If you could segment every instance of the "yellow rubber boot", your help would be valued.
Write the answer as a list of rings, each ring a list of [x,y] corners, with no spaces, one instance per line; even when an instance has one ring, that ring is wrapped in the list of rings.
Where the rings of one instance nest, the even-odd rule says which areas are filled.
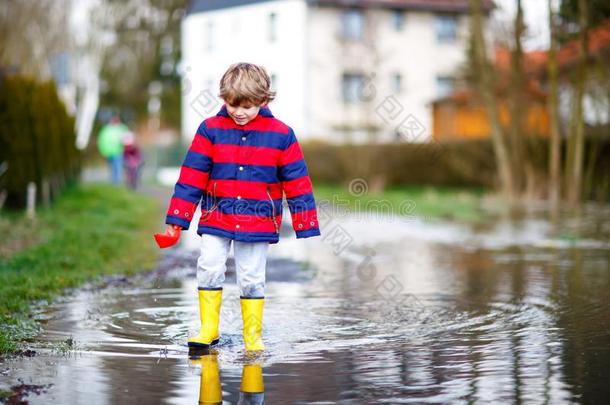
[[[261,350],[265,349],[262,338],[262,326],[263,316],[264,298],[248,298],[240,297],[240,301],[243,323],[243,336],[246,350]]]
[[[219,340],[219,335],[218,330],[220,310],[222,298],[222,288],[198,290],[201,326],[198,334],[188,339],[188,347],[208,347],[217,344]]]
[[[196,364],[201,365],[199,400],[199,404],[217,404],[222,403],[222,392],[219,369],[217,357],[217,353],[212,353],[196,357],[191,359],[191,364]]]

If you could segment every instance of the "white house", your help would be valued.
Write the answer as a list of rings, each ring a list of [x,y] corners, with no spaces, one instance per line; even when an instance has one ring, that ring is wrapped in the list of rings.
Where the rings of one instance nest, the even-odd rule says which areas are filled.
[[[338,142],[367,140],[370,136],[380,140],[427,140],[431,131],[431,101],[452,91],[457,71],[465,61],[468,36],[468,0],[193,0],[190,4],[182,26],[183,74],[183,135],[190,139],[203,118],[216,113],[222,102],[217,96],[220,78],[230,64],[242,61],[261,64],[269,71],[278,96],[269,106],[275,116],[293,128],[301,140],[315,138]],[[485,2],[488,10],[492,3]]]

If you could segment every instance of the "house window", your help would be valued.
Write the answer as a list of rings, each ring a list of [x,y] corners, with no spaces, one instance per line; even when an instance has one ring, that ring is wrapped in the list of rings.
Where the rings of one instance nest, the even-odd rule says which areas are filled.
[[[400,93],[402,90],[402,76],[400,73],[396,73],[392,75],[392,89],[394,93]]]
[[[275,13],[270,13],[268,19],[269,17],[269,30],[268,34],[270,43],[271,42],[275,42],[277,38],[277,14]]]
[[[206,29],[207,33],[207,50],[208,52],[213,50],[213,39],[214,41],[213,34],[214,29],[213,25],[213,22],[208,22]]]
[[[455,78],[448,76],[437,76],[436,80],[437,96],[440,97],[445,97],[449,95],[454,91],[455,87]]]
[[[344,11],[342,15],[342,34],[345,39],[356,40],[360,40],[363,38],[364,24],[364,15],[362,10],[356,9],[350,9]]]
[[[344,73],[342,79],[342,89],[343,99],[344,103],[349,104],[353,104],[358,103],[361,99],[361,92],[364,85],[364,75],[359,73]]]
[[[404,22],[404,12],[401,10],[393,10],[392,13],[392,25],[395,31],[399,31],[402,30]]]
[[[437,15],[435,24],[436,30],[436,37],[439,42],[454,42],[457,38],[457,20],[456,16],[452,15]]]

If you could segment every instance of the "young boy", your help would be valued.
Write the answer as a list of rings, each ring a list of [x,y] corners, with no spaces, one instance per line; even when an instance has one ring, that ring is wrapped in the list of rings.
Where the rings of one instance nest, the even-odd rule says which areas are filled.
[[[217,114],[204,120],[200,125],[184,160],[166,216],[167,232],[172,234],[176,228],[187,229],[200,199],[202,215],[196,232],[201,236],[201,250],[197,265],[197,272],[201,327],[197,335],[188,339],[189,347],[209,347],[219,342],[218,324],[227,256],[233,239],[237,279],[243,323],[243,335],[246,350],[263,350],[262,319],[264,299],[266,256],[269,243],[278,243],[282,212],[282,198],[285,193],[297,239],[320,235],[313,190],[301,149],[292,128],[273,116],[267,104],[275,98],[275,92],[270,89],[270,79],[264,68],[250,63],[238,63],[230,66],[221,79],[219,96],[226,102]]]

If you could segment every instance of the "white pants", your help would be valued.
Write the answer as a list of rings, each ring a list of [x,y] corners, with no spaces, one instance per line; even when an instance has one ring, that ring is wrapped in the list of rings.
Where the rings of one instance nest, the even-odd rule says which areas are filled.
[[[242,242],[219,236],[207,234],[201,234],[201,251],[197,263],[197,278],[199,288],[215,288],[222,287],[225,279],[226,263],[231,245],[233,241],[237,283],[242,297],[264,297],[266,259],[269,242]]]

